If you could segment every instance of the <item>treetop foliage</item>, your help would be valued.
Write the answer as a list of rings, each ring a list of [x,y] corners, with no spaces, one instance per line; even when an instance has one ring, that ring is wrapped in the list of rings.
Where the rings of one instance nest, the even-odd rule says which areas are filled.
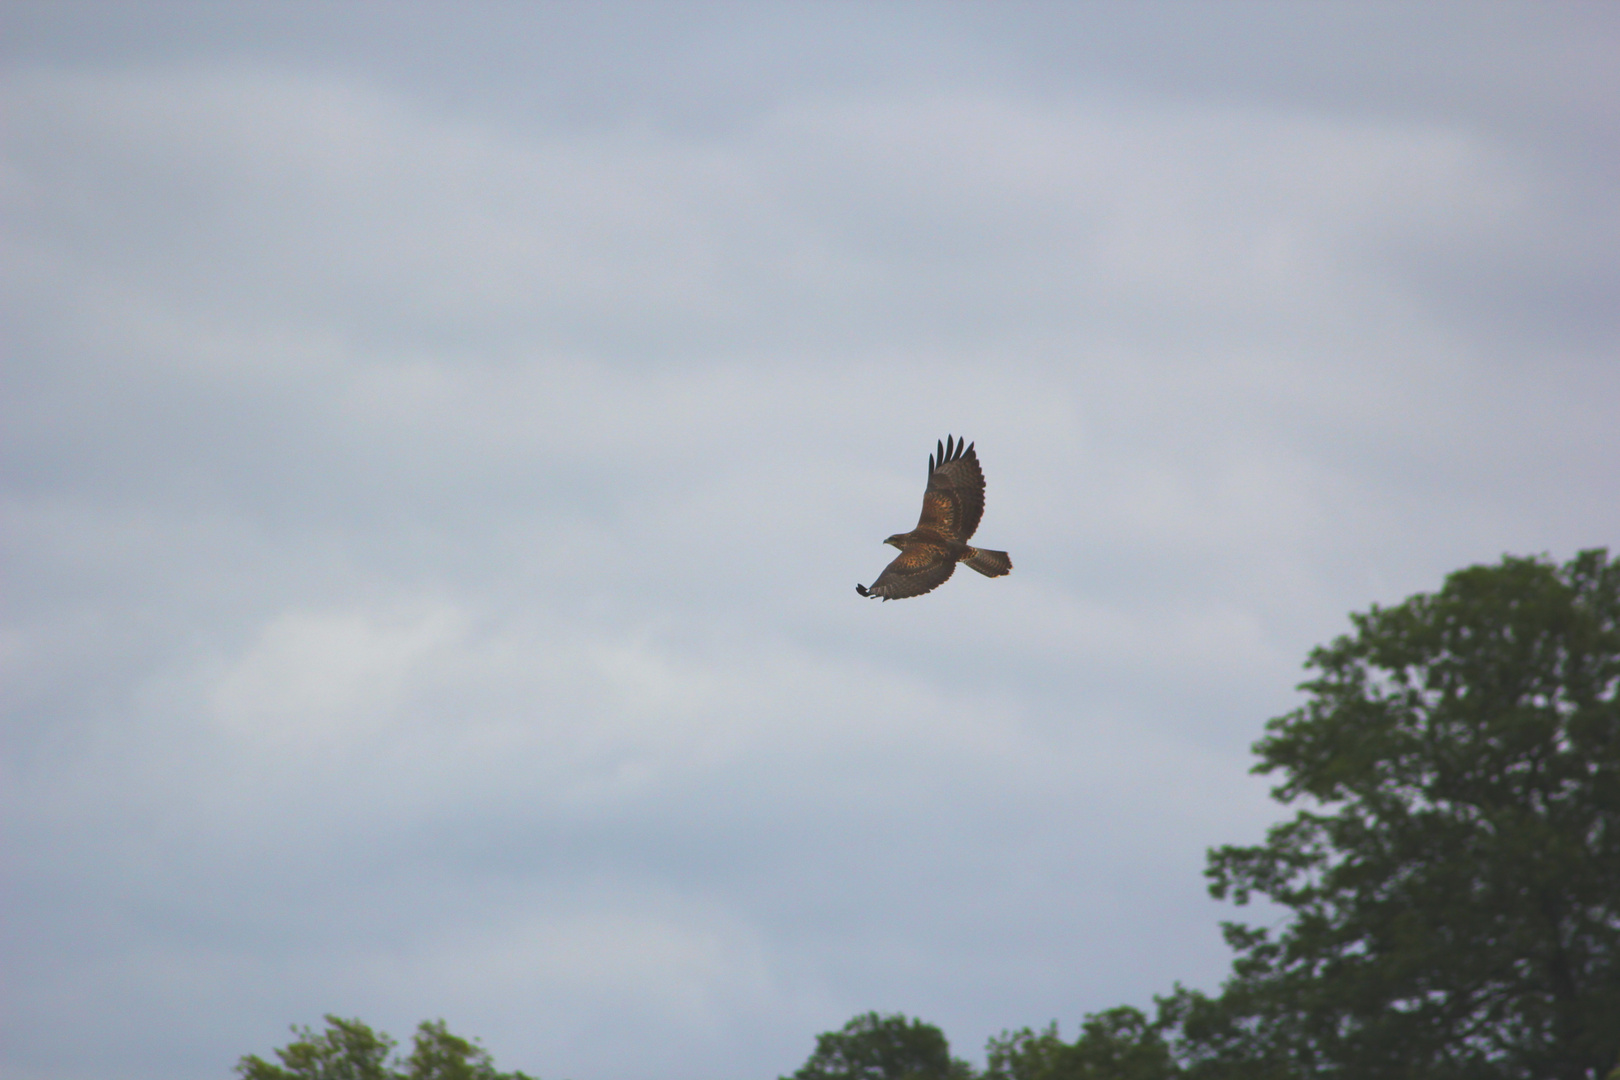
[[[781,1080],[970,1080],[974,1072],[967,1062],[951,1057],[946,1037],[938,1027],[900,1014],[881,1016],[875,1010],[852,1018],[840,1031],[819,1034],[815,1052],[793,1076]]]
[[[1068,1044],[1059,1037],[1056,1021],[1038,1033],[1028,1028],[989,1039],[986,1068],[982,1080],[1169,1080],[1179,1074],[1161,1023],[1150,1020],[1136,1008],[1122,1006],[1086,1017],[1077,1041]]]
[[[324,1017],[328,1029],[318,1034],[307,1026],[291,1028],[298,1038],[287,1046],[273,1051],[282,1064],[276,1066],[255,1055],[243,1056],[235,1068],[241,1080],[537,1080],[521,1072],[503,1073],[496,1071],[489,1054],[477,1042],[449,1033],[444,1020],[422,1021],[413,1037],[413,1052],[403,1059],[390,1056],[398,1043],[384,1033],[376,1032],[357,1019],[348,1020],[329,1014]]]

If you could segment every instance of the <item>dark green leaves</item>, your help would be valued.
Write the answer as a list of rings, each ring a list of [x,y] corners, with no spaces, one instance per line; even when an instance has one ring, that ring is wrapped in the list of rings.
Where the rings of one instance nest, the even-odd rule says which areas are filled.
[[[1261,847],[1223,847],[1210,855],[1211,892],[1244,903],[1255,893],[1294,910],[1292,922],[1275,938],[1235,926],[1227,934],[1241,955],[1219,1000],[1183,994],[1184,1045],[1196,1075],[1223,1075],[1221,1061],[1293,1076],[1588,1079],[1608,1072],[1620,1053],[1620,565],[1591,550],[1562,567],[1516,557],[1452,574],[1440,592],[1352,617],[1356,632],[1312,653],[1308,703],[1269,724],[1257,770],[1282,774],[1276,798],[1315,804],[1272,830]]]
[[[874,1011],[852,1018],[841,1031],[819,1034],[816,1050],[791,1080],[968,1080],[973,1072],[966,1062],[950,1057],[947,1039],[938,1027],[898,1014],[881,1016]]]
[[[1169,1080],[1179,1074],[1160,1023],[1150,1022],[1139,1010],[1126,1006],[1088,1016],[1075,1043],[1065,1043],[1058,1035],[1055,1022],[1038,1033],[1028,1028],[990,1040],[987,1050],[987,1069],[983,1080]]]

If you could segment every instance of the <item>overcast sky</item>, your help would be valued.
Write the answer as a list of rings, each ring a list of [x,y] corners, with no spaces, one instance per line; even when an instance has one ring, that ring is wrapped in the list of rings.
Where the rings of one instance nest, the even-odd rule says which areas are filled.
[[[1510,553],[1567,557],[1620,539],[1620,14],[1615,4],[308,4],[11,3],[0,8],[3,608],[0,667],[4,879],[0,1072],[7,1080],[205,1080],[331,1011],[404,1035],[425,1017],[483,1039],[501,1065],[555,1080],[769,1080],[802,1064],[816,1035],[869,1008],[933,1020],[970,1059],[1002,1028],[1061,1021],[1186,985],[1215,990],[1230,962],[1201,873],[1207,846],[1256,840],[1285,812],[1248,770],[1264,721],[1294,707],[1308,649],[1348,629],[1347,613],[1438,587],[1447,571]],[[980,542],[1012,552],[1010,578],[962,573],[931,596],[883,605],[856,596],[893,554],[880,540],[916,521],[927,455],[948,432],[975,440],[989,484]]]

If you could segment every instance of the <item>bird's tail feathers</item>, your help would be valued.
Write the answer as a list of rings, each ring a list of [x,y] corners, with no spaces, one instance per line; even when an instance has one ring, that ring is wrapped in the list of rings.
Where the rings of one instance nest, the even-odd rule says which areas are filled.
[[[1012,570],[1012,563],[1008,552],[974,548],[969,548],[968,553],[962,561],[968,566],[985,576],[994,577],[1006,575]]]

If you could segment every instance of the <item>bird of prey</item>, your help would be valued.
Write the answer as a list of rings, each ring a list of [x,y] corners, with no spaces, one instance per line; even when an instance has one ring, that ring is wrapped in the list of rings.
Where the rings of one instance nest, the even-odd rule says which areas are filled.
[[[901,550],[869,588],[858,584],[856,590],[862,597],[879,597],[886,601],[925,594],[949,579],[958,561],[991,578],[1006,575],[1013,568],[1007,552],[975,548],[966,543],[976,530],[983,512],[985,484],[974,447],[948,437],[944,443],[937,443],[937,455],[930,455],[928,479],[920,519],[913,531],[889,536],[884,542]]]

